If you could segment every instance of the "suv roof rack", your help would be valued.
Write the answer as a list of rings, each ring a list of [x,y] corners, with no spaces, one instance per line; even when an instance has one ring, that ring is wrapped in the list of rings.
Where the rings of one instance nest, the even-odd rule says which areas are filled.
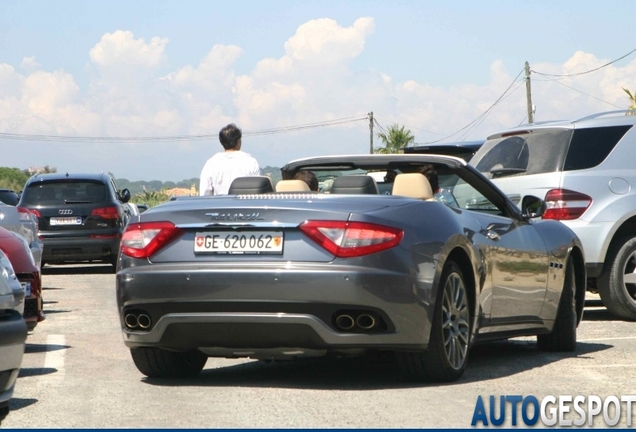
[[[574,121],[574,123],[582,121],[589,120],[605,116],[621,114],[625,115],[626,113],[631,112],[636,112],[636,111],[628,109],[623,109],[625,110],[618,110],[603,112],[593,114],[579,119]]]

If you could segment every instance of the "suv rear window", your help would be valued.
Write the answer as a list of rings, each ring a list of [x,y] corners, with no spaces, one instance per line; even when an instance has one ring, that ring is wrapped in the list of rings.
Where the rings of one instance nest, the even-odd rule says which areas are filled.
[[[588,128],[575,130],[569,148],[564,167],[564,171],[585,169],[597,166],[606,158],[620,140],[632,126],[614,126],[610,127]]]
[[[33,183],[27,187],[23,193],[22,202],[25,205],[51,204],[54,203],[94,203],[108,201],[108,193],[106,185],[100,182],[83,181],[65,181],[45,182],[39,182]]]
[[[572,134],[572,130],[555,129],[537,131],[488,140],[480,149],[469,163],[490,178],[503,176],[546,173],[557,171],[561,169]]]

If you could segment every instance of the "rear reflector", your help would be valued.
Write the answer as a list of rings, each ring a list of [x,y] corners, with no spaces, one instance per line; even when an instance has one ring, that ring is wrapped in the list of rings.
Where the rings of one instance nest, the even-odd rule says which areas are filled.
[[[120,236],[120,234],[116,233],[112,234],[93,234],[89,235],[89,238],[94,239],[112,239],[119,238]]]
[[[173,223],[165,221],[166,222],[149,222],[129,224],[123,234],[121,244],[121,252],[126,255],[136,258],[148,258],[174,238],[180,234],[182,230],[176,227]]]
[[[119,212],[118,207],[114,206],[110,206],[112,207],[106,207],[96,208],[92,210],[91,215],[94,216],[100,216],[105,219],[117,219],[119,216]]]
[[[546,210],[543,215],[543,219],[566,220],[577,219],[585,212],[592,202],[592,198],[582,193],[564,189],[554,189],[547,192],[545,200]]]
[[[403,237],[403,231],[395,228],[370,223],[338,221],[306,221],[299,227],[303,232],[322,247],[337,257],[358,257],[382,251],[393,247],[399,244]]]

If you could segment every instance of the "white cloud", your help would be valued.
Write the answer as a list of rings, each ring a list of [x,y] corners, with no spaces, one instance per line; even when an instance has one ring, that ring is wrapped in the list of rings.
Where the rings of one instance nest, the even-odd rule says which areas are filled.
[[[344,28],[339,26],[335,20],[325,18],[310,21],[300,26],[295,35],[285,43],[286,54],[294,60],[325,63],[333,63],[345,59],[352,59],[359,55],[363,50],[366,37],[373,33],[375,26],[373,18],[364,17],[355,21],[352,27]]]
[[[161,64],[165,59],[164,49],[168,42],[168,38],[153,37],[147,45],[144,39],[135,39],[133,33],[129,31],[118,30],[113,33],[106,33],[101,39],[89,52],[91,60],[97,65],[108,67],[114,66],[129,67],[134,65],[139,66],[153,67]]]
[[[27,57],[24,57],[20,65],[21,68],[29,72],[33,71],[40,68],[41,65],[36,61],[35,56],[31,56]]]

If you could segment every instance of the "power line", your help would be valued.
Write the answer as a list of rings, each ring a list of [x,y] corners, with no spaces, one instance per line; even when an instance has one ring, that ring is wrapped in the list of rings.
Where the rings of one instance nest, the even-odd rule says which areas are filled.
[[[218,134],[188,135],[144,137],[114,137],[49,135],[27,134],[0,133],[0,139],[27,141],[77,142],[88,142],[92,143],[107,142],[160,142],[193,141],[218,139]],[[242,136],[259,136],[300,131],[308,129],[334,126],[368,119],[368,116],[354,116],[343,118],[294,126],[290,126],[254,131],[245,131]]]
[[[470,127],[481,119],[486,117],[491,112],[493,108],[501,102],[506,96],[506,95],[517,81],[519,77],[524,71],[523,68],[514,79],[507,89],[501,95],[490,107],[474,120],[465,126],[453,133],[447,136],[434,141],[426,142],[422,144],[430,144],[437,143],[454,136]]]
[[[623,109],[623,107],[619,106],[616,105],[599,98],[592,95],[584,92],[573,87],[567,85],[557,80],[544,80],[547,81],[552,81],[558,84],[573,90],[587,96],[607,104],[620,109]]]
[[[628,53],[619,58],[612,61],[601,66],[584,72],[568,74],[549,74],[536,71],[533,68],[531,71],[536,74],[545,76],[550,77],[564,77],[577,76],[586,74],[594,72],[606,67],[620,60],[621,60],[635,52],[636,52],[636,48]]]

